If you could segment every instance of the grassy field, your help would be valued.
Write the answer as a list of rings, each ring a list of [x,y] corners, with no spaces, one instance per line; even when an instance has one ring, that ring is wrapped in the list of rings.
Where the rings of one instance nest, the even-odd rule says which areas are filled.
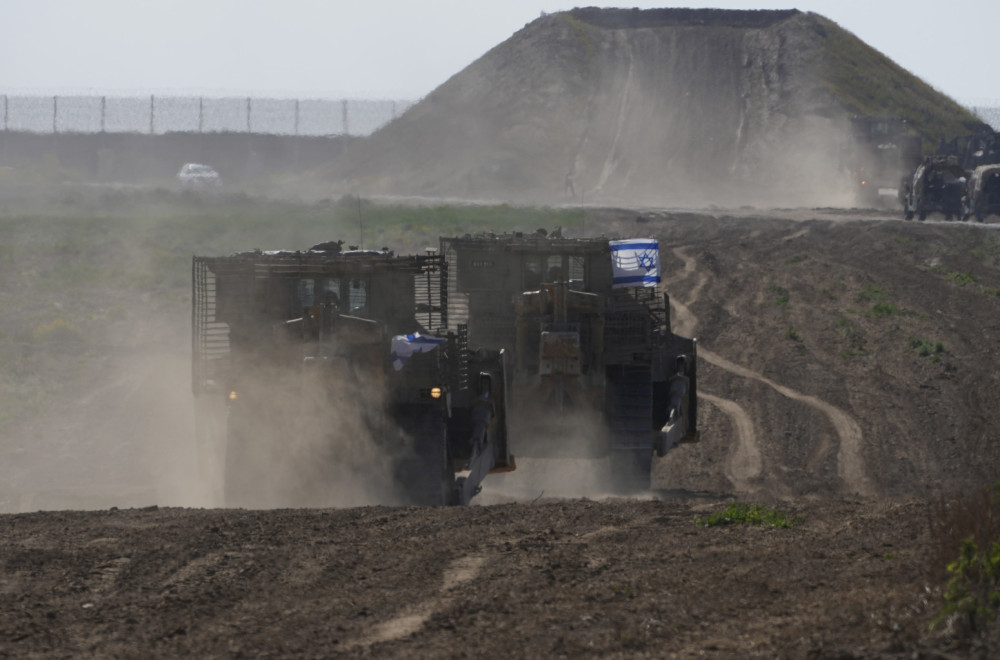
[[[29,418],[53,403],[74,379],[83,378],[104,356],[125,350],[137,350],[155,339],[164,324],[183,333],[190,319],[191,259],[193,255],[224,255],[254,249],[306,249],[322,241],[343,239],[345,244],[371,248],[389,247],[399,253],[414,253],[436,245],[439,235],[479,231],[534,230],[540,227],[581,228],[586,220],[583,211],[499,206],[425,206],[380,204],[354,197],[308,204],[257,199],[242,195],[205,197],[162,190],[121,192],[66,188],[60,192],[34,196],[21,193],[0,196],[0,313],[0,427]]]

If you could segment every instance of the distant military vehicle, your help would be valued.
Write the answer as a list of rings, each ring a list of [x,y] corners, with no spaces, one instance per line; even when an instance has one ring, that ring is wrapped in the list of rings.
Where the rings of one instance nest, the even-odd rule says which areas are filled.
[[[962,217],[962,201],[969,173],[960,166],[957,158],[953,156],[929,156],[915,169],[911,179],[907,181],[901,193],[905,219],[910,220],[915,216],[924,221],[930,213],[938,212],[943,214],[946,220],[958,219]]]
[[[1000,133],[994,131],[984,123],[976,132],[956,137],[949,141],[943,141],[938,145],[935,155],[940,156],[953,156],[957,158],[960,165],[963,169],[970,172],[979,166],[1000,163]]]
[[[334,467],[356,455],[361,445],[387,473],[402,502],[429,505],[468,504],[488,472],[514,468],[506,443],[507,357],[502,349],[471,351],[464,323],[449,331],[447,314],[448,272],[442,256],[397,256],[389,251],[342,250],[339,242],[330,242],[302,251],[246,252],[224,257],[193,257],[193,383],[201,442],[224,445],[224,498],[226,505],[258,507],[312,502],[316,490],[335,488]]]
[[[851,123],[852,135],[847,157],[849,167],[860,202],[872,206],[893,206],[899,197],[899,190],[901,182],[907,174],[911,173],[921,160],[922,141],[919,135],[913,132],[904,119],[874,116],[854,116]]]
[[[973,171],[966,186],[965,194],[963,198],[962,214],[963,220],[974,216],[978,222],[983,222],[989,214],[1000,214],[1000,164],[991,164],[976,167]]]
[[[657,241],[644,239],[613,241],[603,238],[564,239],[559,231],[550,234],[538,232],[440,238],[441,252],[450,269],[449,319],[452,323],[467,320],[470,343],[491,348],[512,348],[512,394],[509,414],[513,453],[522,456],[611,457],[613,485],[623,492],[650,488],[653,453],[661,456],[680,443],[697,440],[697,342],[671,332],[668,297],[659,289],[659,258]]]

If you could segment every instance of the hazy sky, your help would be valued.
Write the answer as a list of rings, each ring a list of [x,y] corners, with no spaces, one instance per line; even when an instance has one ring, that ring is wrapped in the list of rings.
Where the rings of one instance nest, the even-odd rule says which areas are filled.
[[[541,14],[598,3],[539,0],[109,0],[0,0],[0,94],[184,94],[318,98],[374,98],[419,99]],[[1000,0],[965,0],[959,4],[940,0],[812,0],[756,2],[719,0],[702,6],[751,9],[795,8],[822,13],[939,90],[964,103],[1000,105],[1000,72],[995,52],[995,34],[1000,22]],[[630,0],[614,6],[648,8],[670,6],[664,3]]]

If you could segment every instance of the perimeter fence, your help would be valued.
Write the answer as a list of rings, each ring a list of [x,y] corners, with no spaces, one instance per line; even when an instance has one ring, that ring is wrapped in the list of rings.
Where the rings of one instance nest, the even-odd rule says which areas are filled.
[[[126,133],[155,134],[178,133],[247,133],[265,135],[305,136],[367,136],[405,112],[415,102],[406,100],[233,98],[164,96],[134,97],[90,96],[32,96],[4,95],[0,98],[0,117],[3,131],[49,134],[64,133],[92,134],[97,133]]]
[[[39,133],[144,133],[149,134],[239,132],[266,135],[315,136],[367,136],[402,114],[415,103],[410,100],[323,99],[287,99],[236,97],[151,96],[145,97],[87,96],[34,96],[4,95],[0,98],[0,115],[3,131]],[[1000,99],[977,99],[963,104],[995,130],[1000,131]]]

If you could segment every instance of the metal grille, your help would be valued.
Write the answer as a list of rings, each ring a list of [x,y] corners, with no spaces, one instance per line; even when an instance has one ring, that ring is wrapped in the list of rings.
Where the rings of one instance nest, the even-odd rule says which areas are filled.
[[[453,384],[457,392],[469,389],[469,367],[467,357],[469,349],[469,344],[468,327],[464,324],[460,324],[457,329],[455,342],[457,362],[455,372],[457,376],[457,382]]]
[[[476,311],[475,317],[469,324],[470,328],[469,332],[471,340],[475,346],[492,348],[497,349],[514,347],[516,340],[516,325],[513,311],[501,310],[493,310],[488,308]]]
[[[609,300],[605,323],[605,333],[609,343],[636,345],[642,345],[649,341],[651,328],[651,320],[648,311],[640,305],[631,300]]]
[[[442,260],[425,265],[422,273],[414,274],[415,310],[415,319],[428,330],[434,333],[443,333],[447,330],[449,313],[448,304],[449,296],[448,285],[448,264]]]
[[[635,354],[650,350],[655,342],[654,331],[666,326],[666,312],[663,299],[654,287],[619,290],[608,299],[605,320],[605,335],[606,357],[610,362],[627,361]]]
[[[457,287],[457,277],[448,277],[446,284],[447,318],[450,324],[449,328],[454,329],[463,324],[467,324],[469,319],[469,294],[458,292]],[[458,270],[457,263],[457,252],[452,248],[450,243],[444,243],[444,267],[448,273],[456,274]]]
[[[231,360],[231,322],[239,332],[259,323],[261,299],[255,301],[254,292],[267,291],[258,284],[280,278],[350,278],[359,274],[393,271],[409,274],[414,278],[414,308],[417,320],[431,332],[444,332],[447,327],[448,286],[447,271],[443,258],[437,255],[398,257],[390,255],[370,255],[338,256],[321,253],[270,253],[252,252],[223,257],[193,257],[192,352],[192,373],[193,389],[196,394],[215,388],[224,388]],[[299,296],[307,294],[311,301],[317,294],[316,290],[300,291]],[[296,310],[301,308],[301,300],[295,300]]]
[[[217,305],[217,280],[215,274],[209,270],[205,261],[195,257],[193,261],[192,352],[192,391],[197,395],[210,391],[213,385],[221,383],[220,376],[227,366],[230,347],[229,337],[230,329],[228,324],[216,321]]]
[[[608,425],[612,433],[613,449],[643,449],[651,447],[652,393],[650,369],[644,365],[611,367],[608,371],[607,406]]]

